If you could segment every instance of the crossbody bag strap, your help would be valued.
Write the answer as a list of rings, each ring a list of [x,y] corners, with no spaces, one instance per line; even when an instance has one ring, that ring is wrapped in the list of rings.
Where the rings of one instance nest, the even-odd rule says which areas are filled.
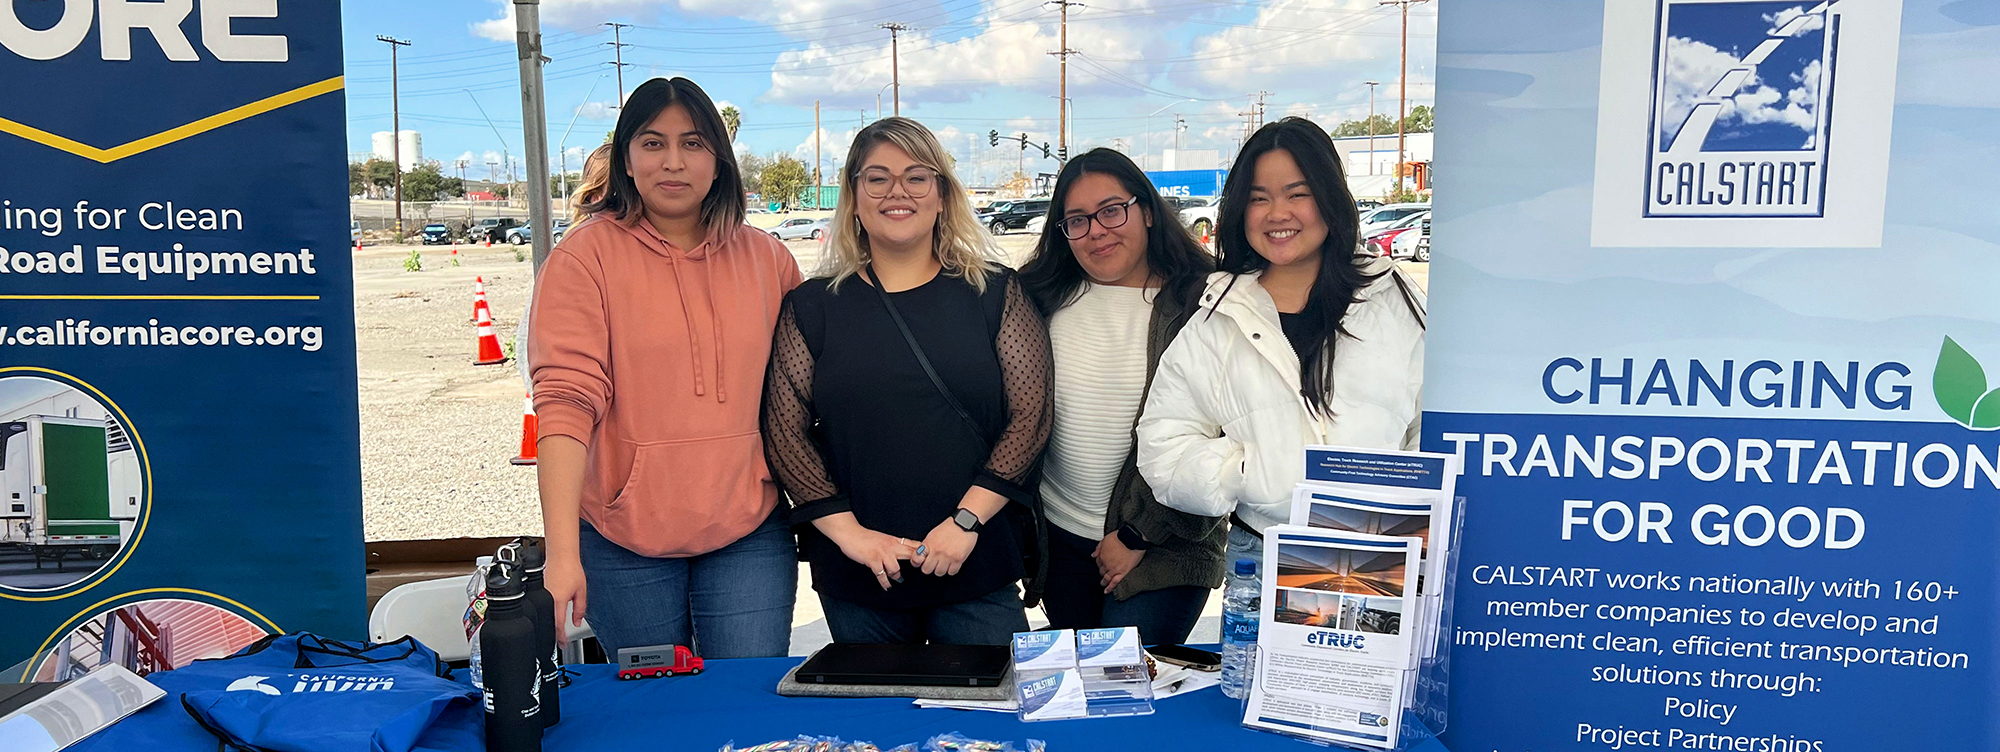
[[[916,359],[934,386],[957,414],[980,440],[982,444],[988,444],[983,430],[946,385],[934,368],[923,349],[894,304],[869,264],[862,268],[868,280],[899,330]]]

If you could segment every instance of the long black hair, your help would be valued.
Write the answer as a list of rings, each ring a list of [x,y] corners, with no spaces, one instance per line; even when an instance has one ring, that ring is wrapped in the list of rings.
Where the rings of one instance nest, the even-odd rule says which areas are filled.
[[[1332,370],[1336,338],[1344,334],[1342,320],[1357,291],[1381,275],[1364,273],[1356,264],[1358,219],[1356,207],[1334,146],[1328,134],[1312,121],[1297,117],[1287,117],[1261,127],[1244,144],[1227,179],[1218,209],[1217,234],[1221,270],[1237,274],[1262,271],[1271,264],[1250,245],[1244,218],[1250,201],[1257,159],[1270,152],[1282,150],[1290,155],[1301,171],[1328,232],[1320,251],[1322,262],[1302,313],[1308,324],[1300,357],[1302,394],[1313,411],[1325,416],[1332,391]]]
[[[621,109],[610,147],[608,182],[603,194],[585,203],[583,208],[586,213],[607,213],[628,224],[643,218],[644,208],[641,195],[627,167],[631,144],[641,130],[669,106],[680,105],[686,110],[716,162],[715,179],[701,205],[701,221],[710,235],[733,232],[745,219],[747,208],[740,168],[735,158],[724,122],[709,96],[695,83],[684,77],[656,78],[647,81],[631,92]]]
[[[1021,268],[1020,277],[1024,290],[1045,318],[1073,302],[1082,294],[1087,277],[1061,230],[1067,195],[1077,180],[1089,173],[1109,176],[1139,200],[1127,210],[1138,214],[1126,221],[1150,219],[1146,249],[1149,276],[1162,281],[1161,293],[1183,310],[1190,310],[1214,267],[1213,258],[1194,238],[1180,220],[1178,212],[1164,202],[1145,173],[1124,154],[1113,149],[1097,148],[1078,156],[1064,165],[1059,173],[1047,211],[1046,223],[1029,261]]]

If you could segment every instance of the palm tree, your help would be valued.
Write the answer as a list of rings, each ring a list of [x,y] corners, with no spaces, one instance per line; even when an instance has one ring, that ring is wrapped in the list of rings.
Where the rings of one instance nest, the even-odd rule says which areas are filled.
[[[729,140],[735,142],[741,123],[740,111],[735,106],[725,106],[720,111],[720,115],[726,127]]]

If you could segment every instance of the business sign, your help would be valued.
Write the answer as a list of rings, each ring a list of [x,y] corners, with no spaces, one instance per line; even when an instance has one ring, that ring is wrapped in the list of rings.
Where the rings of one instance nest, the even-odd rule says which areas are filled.
[[[2000,607],[2000,311],[1990,292],[2000,258],[2000,87],[1979,85],[2000,73],[2000,18],[1978,3],[1859,0],[1784,2],[1725,0],[1533,0],[1507,3],[1448,2],[1440,8],[1439,105],[1455,125],[1439,133],[1437,159],[1454,167],[1438,181],[1425,399],[1425,449],[1461,456],[1466,510],[1458,584],[1448,747],[1463,750],[1751,750],[2000,749],[2000,668],[1994,662]]]
[[[222,653],[281,628],[359,635],[363,609],[355,359],[344,169],[344,116],[338,4],[243,0],[149,3],[66,1],[0,4],[0,286],[0,655],[1,681],[65,678],[110,661],[147,673]]]
[[[1173,171],[1150,171],[1146,174],[1162,196],[1177,197],[1195,197],[1218,196],[1226,180],[1227,170],[1175,170]]]

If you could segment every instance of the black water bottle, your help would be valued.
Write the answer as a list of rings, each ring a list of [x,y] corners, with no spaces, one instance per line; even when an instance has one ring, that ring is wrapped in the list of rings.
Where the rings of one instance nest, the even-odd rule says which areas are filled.
[[[522,538],[515,541],[519,548],[519,558],[524,574],[526,602],[535,627],[535,640],[540,649],[540,712],[546,728],[560,723],[559,685],[561,676],[561,655],[552,595],[546,589],[543,582],[545,555],[540,538]]]
[[[540,752],[543,723],[540,717],[540,673],[535,628],[525,594],[525,585],[520,566],[516,563],[496,561],[489,571],[487,583],[488,607],[480,636],[483,670],[485,725],[488,752]]]

